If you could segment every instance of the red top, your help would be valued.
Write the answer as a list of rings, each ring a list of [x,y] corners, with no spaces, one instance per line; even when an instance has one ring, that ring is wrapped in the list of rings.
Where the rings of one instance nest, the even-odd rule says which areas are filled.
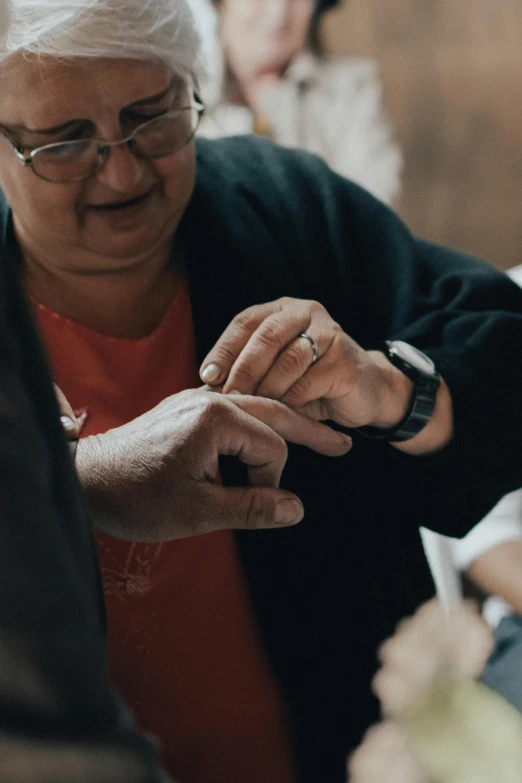
[[[297,783],[283,701],[269,666],[250,603],[246,582],[231,531],[226,531],[160,544],[127,543],[99,533],[97,538],[108,616],[108,656],[110,675],[124,701],[130,706],[140,727],[157,735],[163,747],[163,762],[170,775],[185,783]],[[136,418],[173,393],[200,385],[197,370],[190,302],[187,288],[181,290],[156,330],[147,338],[132,340],[108,337],[64,318],[41,305],[34,306],[48,351],[55,379],[75,410],[88,411],[82,435],[98,434]]]

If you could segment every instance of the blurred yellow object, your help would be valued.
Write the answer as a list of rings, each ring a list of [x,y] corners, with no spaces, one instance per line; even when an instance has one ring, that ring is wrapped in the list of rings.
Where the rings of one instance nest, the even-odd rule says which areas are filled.
[[[522,714],[504,699],[481,683],[471,680],[460,680],[450,672],[442,675],[438,682],[428,689],[405,714],[403,719],[410,733],[413,750],[418,760],[437,783],[522,783]]]
[[[257,114],[254,118],[253,126],[253,130],[256,135],[262,136],[268,138],[273,138],[273,131],[270,123],[267,117],[261,114]]]

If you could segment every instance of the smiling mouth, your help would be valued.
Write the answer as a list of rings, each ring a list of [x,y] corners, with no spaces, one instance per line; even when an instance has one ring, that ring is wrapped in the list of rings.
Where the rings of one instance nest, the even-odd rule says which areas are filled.
[[[113,212],[124,211],[129,208],[137,206],[145,202],[151,194],[151,189],[145,193],[135,198],[119,202],[114,202],[106,204],[90,205],[89,209],[106,212]]]

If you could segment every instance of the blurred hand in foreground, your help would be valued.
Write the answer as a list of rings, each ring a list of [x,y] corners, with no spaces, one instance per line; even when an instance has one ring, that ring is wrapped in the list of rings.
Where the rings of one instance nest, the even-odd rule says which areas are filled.
[[[380,655],[383,666],[374,679],[374,690],[381,700],[383,711],[388,720],[370,729],[360,746],[348,761],[349,783],[492,783],[516,783],[522,779],[522,715],[501,697],[473,679],[481,674],[493,646],[492,635],[474,608],[464,603],[458,605],[448,614],[438,602],[431,601],[420,608],[414,617],[402,622],[395,635],[381,646]]]

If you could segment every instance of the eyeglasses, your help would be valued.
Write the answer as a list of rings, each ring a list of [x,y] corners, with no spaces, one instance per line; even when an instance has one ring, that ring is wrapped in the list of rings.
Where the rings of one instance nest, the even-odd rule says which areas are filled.
[[[196,131],[204,111],[204,107],[196,95],[189,106],[173,110],[140,124],[130,135],[123,139],[112,142],[96,138],[59,142],[34,149],[29,154],[25,154],[26,148],[5,135],[6,140],[10,143],[23,166],[30,167],[37,176],[46,181],[57,183],[70,183],[88,178],[102,169],[109,157],[111,148],[124,145],[137,156],[149,159],[161,158],[176,153],[189,143]]]

